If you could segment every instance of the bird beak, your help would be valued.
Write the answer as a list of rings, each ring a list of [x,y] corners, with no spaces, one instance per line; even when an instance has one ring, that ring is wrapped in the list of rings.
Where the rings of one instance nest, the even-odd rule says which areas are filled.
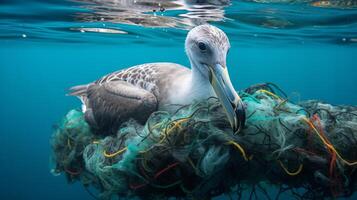
[[[232,128],[235,133],[239,132],[244,126],[245,122],[245,112],[242,100],[238,95],[233,86],[229,77],[228,71],[226,67],[222,67],[219,63],[214,66],[208,67],[210,70],[210,82],[225,111]]]

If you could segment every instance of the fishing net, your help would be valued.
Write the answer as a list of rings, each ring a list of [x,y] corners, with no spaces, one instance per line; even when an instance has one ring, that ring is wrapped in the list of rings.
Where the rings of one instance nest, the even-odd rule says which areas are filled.
[[[167,199],[171,197],[186,199],[207,199],[224,194],[231,195],[239,199],[269,199],[274,198],[279,199],[284,192],[301,199],[321,199],[327,197],[344,197],[352,195],[356,189],[357,143],[357,108],[350,106],[335,106],[317,101],[307,101],[293,104],[280,89],[272,83],[253,86],[239,93],[246,107],[246,125],[238,134],[234,134],[217,98],[210,98],[203,102],[196,102],[191,105],[183,106],[173,113],[159,111],[152,114],[144,126],[132,120],[122,125],[115,135],[105,136],[92,133],[81,112],[71,109],[53,135],[52,141],[53,159],[56,164],[53,171],[57,173],[64,173],[70,182],[81,181],[86,188],[90,186],[96,188],[98,194],[93,196],[100,199],[110,199],[114,196],[145,199]],[[272,185],[277,188],[275,193],[269,191]]]

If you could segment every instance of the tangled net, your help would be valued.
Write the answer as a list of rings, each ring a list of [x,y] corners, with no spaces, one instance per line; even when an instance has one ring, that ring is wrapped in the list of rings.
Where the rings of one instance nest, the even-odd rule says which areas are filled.
[[[53,171],[57,173],[63,172],[70,182],[81,181],[85,188],[92,186],[99,191],[95,198],[110,199],[114,196],[145,199],[167,199],[171,197],[186,199],[207,199],[224,194],[246,199],[279,199],[282,193],[288,193],[300,199],[321,199],[327,197],[350,197],[357,188],[356,162],[357,158],[357,108],[350,106],[334,106],[317,101],[308,101],[297,104],[293,104],[280,89],[273,84],[254,85],[239,94],[246,105],[247,122],[244,129],[238,134],[233,133],[220,104],[216,98],[210,98],[205,101],[182,107],[172,114],[160,111],[153,113],[144,126],[130,120],[119,129],[116,135],[104,136],[92,133],[81,112],[73,109],[68,113],[60,126],[56,129],[52,139],[53,159],[56,164]],[[266,191],[273,185],[278,187],[276,194]]]

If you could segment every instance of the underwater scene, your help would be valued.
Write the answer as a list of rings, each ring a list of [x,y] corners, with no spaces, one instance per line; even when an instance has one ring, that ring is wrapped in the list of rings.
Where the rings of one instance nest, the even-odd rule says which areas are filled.
[[[194,200],[267,199],[357,199],[357,0],[0,0],[0,174],[0,200],[23,199],[190,199]]]

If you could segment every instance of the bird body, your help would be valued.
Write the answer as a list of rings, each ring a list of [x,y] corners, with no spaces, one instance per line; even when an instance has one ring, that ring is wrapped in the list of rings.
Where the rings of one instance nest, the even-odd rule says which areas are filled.
[[[144,123],[151,113],[158,110],[164,110],[170,112],[181,106],[189,104],[196,100],[201,100],[215,95],[207,80],[203,80],[199,78],[190,70],[186,67],[175,63],[147,63],[114,72],[104,76],[96,81],[88,84],[71,88],[71,94],[79,97],[83,104],[82,109],[85,114],[87,120],[91,125],[105,132],[115,131],[129,116],[138,121]],[[102,116],[109,113],[115,113],[119,117],[120,115],[122,120],[117,121],[114,117],[109,119]],[[138,109],[126,110],[129,108],[133,108],[134,105]],[[128,115],[123,116],[124,112]],[[100,120],[103,118],[107,121]],[[129,114],[131,112],[138,112],[134,113]]]
[[[224,32],[215,27],[208,25],[201,25],[190,31],[186,39],[185,45],[187,54],[191,63],[191,70],[181,65],[173,63],[150,63],[138,65],[111,73],[89,84],[72,87],[69,94],[80,98],[83,104],[82,109],[85,114],[85,119],[94,129],[98,129],[101,133],[108,134],[115,133],[123,122],[132,119],[144,124],[150,115],[156,111],[161,110],[170,112],[176,109],[180,106],[189,104],[196,100],[206,99],[212,96],[216,96],[221,100],[233,129],[240,128],[236,114],[241,112],[243,108],[239,97],[231,84],[226,66],[226,54],[229,48],[229,42]]]

